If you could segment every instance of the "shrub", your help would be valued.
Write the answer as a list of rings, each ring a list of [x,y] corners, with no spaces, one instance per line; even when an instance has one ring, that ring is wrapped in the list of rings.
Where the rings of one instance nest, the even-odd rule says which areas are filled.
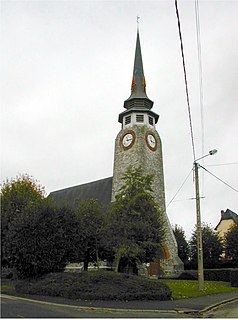
[[[1,279],[13,279],[15,276],[15,270],[13,268],[3,267],[1,270]]]
[[[167,300],[171,300],[171,291],[168,286],[163,283],[136,276],[106,271],[99,271],[95,272],[69,273],[54,273],[43,276],[39,280],[21,281],[16,285],[17,292],[31,294],[51,296],[58,296],[71,299],[90,300]]]
[[[208,269],[204,270],[204,279],[210,281],[221,281],[230,282],[230,270],[232,269]]]
[[[190,270],[192,271],[187,271],[182,273],[177,279],[180,280],[196,280],[198,276],[197,275],[197,271],[196,271]]]
[[[230,278],[231,286],[234,287],[238,287],[238,269],[234,270],[231,270],[230,274]]]
[[[230,273],[237,269],[225,268],[227,269],[205,269],[204,272],[204,280],[211,281],[221,281],[230,282]],[[178,279],[183,280],[193,280],[198,279],[198,277],[197,270],[187,270],[187,271],[182,273],[178,278]]]

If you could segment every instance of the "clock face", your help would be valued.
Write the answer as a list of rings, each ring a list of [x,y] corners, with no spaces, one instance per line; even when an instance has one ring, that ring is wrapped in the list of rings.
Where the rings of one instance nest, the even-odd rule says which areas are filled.
[[[151,133],[147,133],[146,137],[146,141],[147,145],[148,146],[150,150],[155,151],[157,148],[157,140],[155,136]]]
[[[127,132],[122,136],[120,141],[122,146],[124,150],[129,149],[134,144],[135,138],[135,133],[131,130]]]

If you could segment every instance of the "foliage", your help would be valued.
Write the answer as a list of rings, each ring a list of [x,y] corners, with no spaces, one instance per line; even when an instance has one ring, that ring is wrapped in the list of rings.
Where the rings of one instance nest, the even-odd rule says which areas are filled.
[[[207,268],[211,268],[215,267],[219,264],[219,260],[223,251],[223,246],[221,240],[216,232],[211,229],[208,224],[203,224],[202,227],[202,237],[203,255],[203,259],[204,267]],[[190,256],[191,264],[193,267],[197,267],[197,231],[196,228],[193,232],[189,243],[190,247]]]
[[[35,281],[25,281],[19,282],[16,286],[17,292],[30,294],[34,294],[48,296],[59,296],[70,299],[93,300],[122,300],[126,301],[131,300],[167,300],[171,299],[171,291],[165,284],[152,280],[131,275],[122,274],[108,271],[99,271],[95,272],[72,273],[57,273],[49,274]]]
[[[5,249],[6,239],[9,229],[11,225],[14,221],[16,219],[25,212],[29,211],[32,207],[36,206],[44,200],[44,189],[38,182],[28,175],[24,174],[10,180],[7,179],[3,184],[1,190],[1,244],[2,262],[2,266],[9,266],[9,262],[6,257],[5,253]]]
[[[231,286],[234,287],[238,287],[238,269],[234,270],[231,270],[230,276]]]
[[[204,279],[208,281],[223,281],[230,282],[230,278],[231,272],[232,272],[237,269],[227,268],[223,268],[225,269],[204,269]],[[187,270],[187,271],[182,273],[179,277],[180,280],[194,280],[198,279],[198,274],[197,270]]]
[[[205,281],[204,284],[204,289],[203,291],[199,291],[198,286],[198,281],[194,280],[158,280],[169,286],[169,287],[172,291],[172,295],[173,299],[191,298],[196,297],[213,294],[221,293],[232,292],[236,291],[236,289],[231,287],[229,283],[225,282],[209,281]]]
[[[188,244],[186,240],[185,233],[182,227],[181,227],[176,224],[174,228],[173,229],[174,235],[177,242],[178,250],[178,254],[179,258],[184,262],[182,263],[186,263],[188,262],[189,248]]]
[[[180,280],[194,280],[198,279],[198,275],[197,270],[189,270],[182,272],[177,279]]]
[[[107,245],[105,228],[106,222],[106,217],[101,205],[94,199],[89,199],[91,200],[78,201],[76,212],[77,219],[80,232],[81,233],[77,233],[78,242],[78,246],[80,249],[76,258],[76,260],[84,262],[84,270],[88,270],[88,263],[93,262],[98,263],[99,260],[103,258]]]
[[[74,215],[70,209],[65,208],[57,209],[51,206],[46,201],[42,203],[25,209],[24,212],[19,213],[10,226],[6,238],[5,253],[10,264],[12,266],[16,269],[18,277],[23,278],[32,277],[36,277],[45,273],[59,271],[63,270],[69,260],[74,252],[73,243],[73,239],[77,226],[77,222]]]
[[[232,262],[234,266],[238,267],[238,224],[235,224],[227,233],[225,236],[225,248],[226,258]]]
[[[223,281],[230,282],[230,275],[231,269],[208,269],[204,270],[204,279],[208,281]]]
[[[116,197],[116,199],[111,208],[111,219],[112,241],[115,251],[117,252],[116,257],[118,263],[117,267],[119,267],[119,262],[125,260],[130,264],[135,267],[137,261],[142,262],[150,262],[156,255],[160,249],[160,245],[163,238],[163,229],[159,217],[159,208],[152,195],[152,186],[153,176],[145,174],[141,167],[137,168],[130,166],[122,178],[124,183]],[[131,272],[123,267],[121,271]]]

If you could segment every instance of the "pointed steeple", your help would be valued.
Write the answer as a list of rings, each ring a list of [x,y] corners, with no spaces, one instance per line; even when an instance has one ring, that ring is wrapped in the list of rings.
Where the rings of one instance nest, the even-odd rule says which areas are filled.
[[[140,42],[139,31],[137,28],[137,35],[136,46],[134,62],[133,76],[132,78],[131,93],[130,97],[126,100],[124,102],[124,106],[127,110],[128,109],[135,107],[143,107],[148,109],[152,109],[153,103],[147,96],[146,91],[146,83],[144,74],[142,58]]]

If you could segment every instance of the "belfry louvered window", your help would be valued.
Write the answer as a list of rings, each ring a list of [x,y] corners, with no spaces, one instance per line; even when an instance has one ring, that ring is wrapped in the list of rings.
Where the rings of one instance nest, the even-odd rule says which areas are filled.
[[[138,122],[143,123],[144,121],[144,115],[137,114],[136,117],[136,122]]]
[[[125,125],[129,124],[130,122],[131,124],[131,116],[129,115],[130,116],[126,116],[125,119]]]
[[[149,124],[152,125],[154,124],[153,119],[153,118],[149,116]]]

